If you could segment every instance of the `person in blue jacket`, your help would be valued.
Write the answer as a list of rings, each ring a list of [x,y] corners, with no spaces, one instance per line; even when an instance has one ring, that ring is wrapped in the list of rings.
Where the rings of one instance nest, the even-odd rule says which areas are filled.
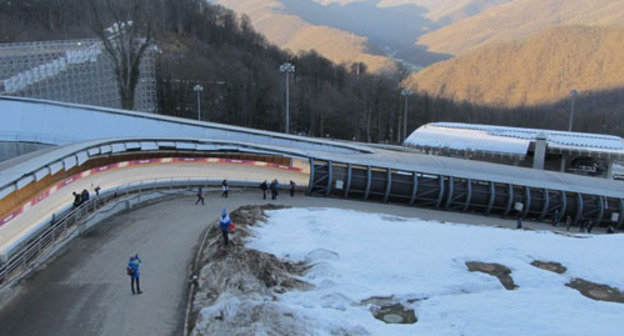
[[[142,294],[142,291],[140,289],[140,284],[139,282],[141,261],[137,253],[135,255],[130,257],[128,264],[128,274],[131,278],[131,289],[133,295],[138,294]],[[135,282],[136,284],[136,292],[135,289]]]
[[[229,245],[229,228],[231,224],[231,221],[225,209],[223,209],[222,212],[219,225],[221,230],[225,245]]]

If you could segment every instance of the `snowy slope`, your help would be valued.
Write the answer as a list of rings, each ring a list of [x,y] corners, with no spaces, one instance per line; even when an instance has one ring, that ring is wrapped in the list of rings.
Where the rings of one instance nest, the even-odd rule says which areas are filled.
[[[315,290],[306,292],[288,292],[279,296],[286,311],[296,311],[302,320],[318,325],[316,332],[320,335],[621,335],[621,318],[624,314],[624,304],[594,301],[563,285],[576,277],[624,289],[624,260],[621,256],[624,240],[623,235],[569,237],[548,232],[523,231],[424,221],[334,209],[289,209],[269,212],[269,224],[254,227],[255,236],[246,246],[292,260],[309,262],[315,265],[302,279],[317,286]],[[359,303],[371,296],[392,296],[416,311],[418,322],[412,325],[386,324],[373,318],[367,305]],[[464,263],[471,260],[504,264],[512,270],[512,276],[519,288],[512,291],[505,290],[497,279],[484,273],[469,273]],[[532,260],[556,261],[567,267],[568,271],[561,275],[530,266]]]

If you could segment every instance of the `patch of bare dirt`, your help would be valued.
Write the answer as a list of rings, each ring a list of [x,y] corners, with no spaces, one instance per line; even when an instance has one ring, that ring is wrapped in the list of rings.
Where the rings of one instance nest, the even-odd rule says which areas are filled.
[[[583,295],[594,300],[603,301],[615,302],[620,303],[624,303],[624,292],[616,288],[603,284],[599,284],[584,280],[579,278],[575,278],[569,283],[565,285],[572,288],[577,290]]]
[[[531,265],[540,268],[544,270],[550,271],[555,273],[562,274],[566,272],[567,268],[560,263],[556,262],[549,262],[543,261],[535,260],[531,262]]]
[[[232,330],[236,330],[236,335],[254,335],[266,333],[273,335],[301,335],[308,334],[312,327],[297,317],[295,312],[290,311],[276,303],[279,299],[276,293],[283,293],[289,290],[309,290],[313,286],[297,278],[308,268],[304,264],[285,261],[279,259],[273,255],[245,248],[245,240],[252,234],[248,227],[267,221],[264,211],[285,208],[280,206],[266,205],[264,206],[243,206],[231,213],[230,218],[236,225],[236,229],[230,236],[230,245],[224,246],[218,224],[210,229],[201,260],[201,269],[198,281],[198,289],[193,300],[193,312],[196,317],[192,335],[198,336],[209,335],[213,336],[232,335]]]
[[[503,286],[508,290],[512,290],[518,288],[510,274],[511,274],[511,270],[507,267],[503,265],[495,263],[489,263],[473,261],[469,261],[465,263],[468,268],[470,272],[480,272],[488,274],[497,277]]]
[[[389,324],[413,324],[417,322],[417,317],[416,317],[413,309],[409,309],[405,307],[399,303],[393,304],[379,307],[377,306],[371,306],[371,312],[375,318]]]

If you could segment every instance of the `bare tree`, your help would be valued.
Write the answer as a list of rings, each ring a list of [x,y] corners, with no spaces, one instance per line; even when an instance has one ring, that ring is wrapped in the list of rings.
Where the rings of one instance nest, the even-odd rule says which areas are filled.
[[[140,64],[143,57],[153,42],[152,23],[146,7],[146,0],[90,0],[91,7],[94,18],[93,29],[102,42],[107,53],[112,59],[114,70],[118,84],[122,108],[133,110],[135,91],[140,75]],[[100,5],[95,3],[100,1]]]

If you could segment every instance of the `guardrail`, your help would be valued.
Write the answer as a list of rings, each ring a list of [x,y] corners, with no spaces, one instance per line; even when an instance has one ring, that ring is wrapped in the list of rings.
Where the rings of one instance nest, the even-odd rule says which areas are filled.
[[[34,234],[33,238],[23,244],[12,251],[6,257],[6,261],[0,264],[0,292],[12,286],[38,267],[56,252],[81,233],[89,229],[96,224],[86,225],[89,221],[99,214],[113,213],[122,204],[126,204],[126,209],[135,204],[161,197],[181,195],[191,191],[191,188],[215,186],[220,186],[222,180],[213,180],[202,177],[188,177],[184,179],[176,178],[165,178],[135,181],[104,192],[90,199],[81,205],[54,215],[47,226],[39,232]],[[241,180],[227,180],[230,186],[240,188],[257,188],[261,181]],[[159,193],[159,196],[141,199],[142,195]]]

